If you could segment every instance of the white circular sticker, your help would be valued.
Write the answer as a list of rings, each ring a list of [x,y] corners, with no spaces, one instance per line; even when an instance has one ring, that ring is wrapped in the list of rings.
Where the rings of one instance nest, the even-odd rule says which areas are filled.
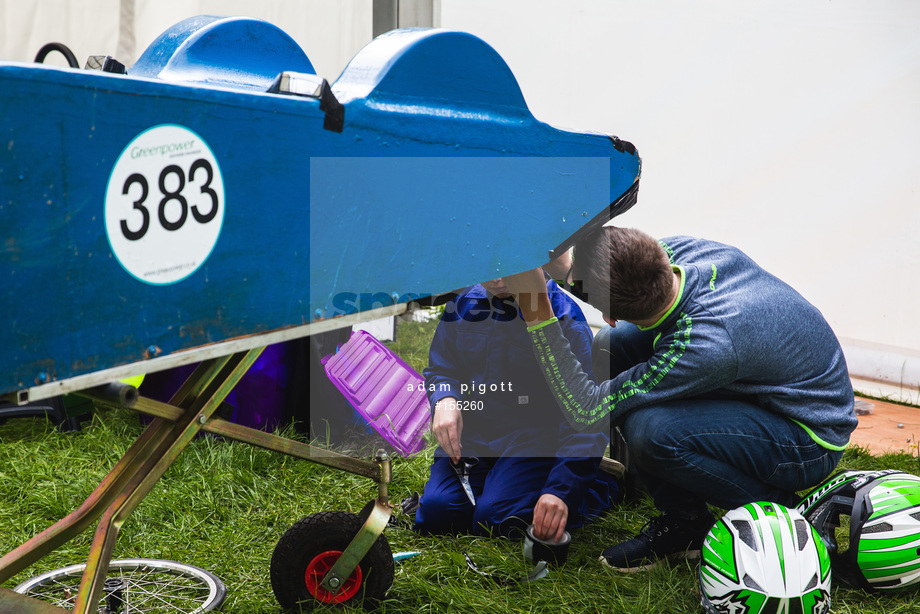
[[[106,233],[114,255],[125,270],[140,281],[156,285],[175,283],[191,275],[205,262],[215,246],[221,231],[225,205],[222,175],[215,156],[205,141],[196,133],[182,126],[165,124],[147,129],[129,143],[117,160],[111,172],[105,196],[104,215]]]

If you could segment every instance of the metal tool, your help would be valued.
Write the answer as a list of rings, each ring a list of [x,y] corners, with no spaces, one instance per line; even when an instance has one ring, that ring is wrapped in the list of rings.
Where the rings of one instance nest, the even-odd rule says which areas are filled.
[[[546,561],[538,561],[531,571],[525,576],[521,578],[511,578],[489,573],[479,570],[468,553],[464,551],[462,553],[467,563],[469,569],[478,574],[489,578],[495,582],[500,586],[506,586],[538,580],[548,575],[548,567]]]
[[[475,457],[464,457],[456,464],[451,461],[450,464],[458,478],[469,500],[474,507],[476,504],[475,496],[469,481],[470,470],[479,463],[479,459]]]

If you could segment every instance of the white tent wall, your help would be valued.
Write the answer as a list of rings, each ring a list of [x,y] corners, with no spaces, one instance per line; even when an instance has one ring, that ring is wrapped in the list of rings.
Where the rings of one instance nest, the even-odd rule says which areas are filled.
[[[910,277],[920,266],[920,35],[920,4],[914,0],[658,0],[639,2],[632,0],[440,0],[440,26],[472,32],[493,46],[511,67],[535,116],[555,126],[614,134],[636,144],[644,162],[638,205],[615,222],[643,229],[653,235],[692,234],[737,245],[819,307],[844,344],[851,374],[874,382],[856,382],[859,389],[916,402],[920,380],[920,330],[915,313],[920,290]]]
[[[71,49],[82,67],[89,55],[109,55],[130,67],[157,36],[176,23],[188,17],[205,14],[227,16],[240,15],[263,19],[279,27],[300,45],[312,62],[318,74],[333,82],[351,58],[373,38],[372,19],[373,0],[338,0],[331,2],[316,0],[36,0],[29,2],[18,0],[0,0],[0,30],[4,34],[0,46],[0,59],[31,62],[42,45],[49,42],[61,42]],[[53,52],[46,59],[47,63],[66,65],[62,55]]]
[[[45,0],[30,2],[11,0],[0,0],[0,59],[27,62],[33,61],[36,54],[43,45],[50,42],[59,42],[68,46],[75,54],[82,66],[88,56],[95,54],[106,54],[114,56],[117,48],[120,4],[119,0],[94,0],[90,2],[70,2],[66,0]],[[68,65],[63,56],[53,52],[46,58],[46,63],[62,66]]]
[[[644,161],[639,204],[616,223],[639,227],[654,235],[694,234],[737,245],[819,307],[844,344],[849,367],[861,391],[920,402],[920,330],[913,318],[919,291],[908,276],[920,267],[916,229],[920,227],[920,36],[920,4],[914,0],[593,0],[291,0],[258,1],[226,0],[35,0],[28,2],[0,0],[0,58],[30,62],[43,43],[59,40],[73,49],[81,65],[90,54],[109,54],[130,66],[157,35],[181,19],[197,14],[246,15],[265,19],[281,27],[301,45],[320,74],[332,81],[382,23],[406,24],[420,14],[437,26],[471,32],[493,46],[511,67],[536,118],[558,127],[615,134],[636,144]]]

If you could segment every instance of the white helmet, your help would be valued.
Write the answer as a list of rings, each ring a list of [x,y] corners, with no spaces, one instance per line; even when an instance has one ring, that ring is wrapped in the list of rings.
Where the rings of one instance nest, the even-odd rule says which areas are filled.
[[[729,511],[711,529],[703,544],[699,574],[702,605],[709,614],[826,614],[830,608],[831,565],[826,548],[814,529],[801,514],[782,505],[766,502],[756,502]]]

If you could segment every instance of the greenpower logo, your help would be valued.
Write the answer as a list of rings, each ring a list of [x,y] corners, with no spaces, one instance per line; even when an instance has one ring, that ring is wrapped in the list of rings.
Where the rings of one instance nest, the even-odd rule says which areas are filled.
[[[714,291],[715,289],[715,284],[717,273],[717,269],[714,263],[711,266],[712,273],[711,278],[709,284],[710,290]]]
[[[146,147],[135,146],[130,149],[130,157],[134,159],[153,156],[161,157],[167,155],[171,156],[184,154],[191,150],[195,147],[195,139],[185,140],[184,141]]]

